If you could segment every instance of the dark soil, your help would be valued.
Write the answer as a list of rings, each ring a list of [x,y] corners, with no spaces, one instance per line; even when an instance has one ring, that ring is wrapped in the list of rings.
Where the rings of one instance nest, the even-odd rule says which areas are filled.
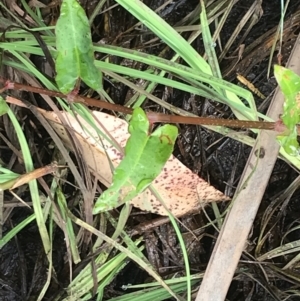
[[[299,173],[279,159],[276,164],[251,233],[249,237],[249,245],[244,253],[226,299],[231,301],[248,300],[282,300],[288,296],[287,290],[294,290],[300,296],[299,281],[299,269],[293,268],[288,275],[283,275],[267,265],[262,270],[255,262],[255,245],[263,223],[264,214],[270,209],[269,205],[278,201],[278,197],[286,190]],[[175,153],[176,157],[200,176],[231,197],[234,193],[250,152],[250,148],[232,139],[224,137],[202,127],[182,125]],[[46,280],[47,265],[36,224],[32,223],[0,250],[0,301],[35,300]],[[93,25],[93,38],[96,43],[103,38],[107,43],[136,49],[153,54],[159,54],[165,47],[159,40],[144,48],[145,43],[155,37],[145,30],[129,29],[136,24],[136,20],[123,9],[118,7],[110,16],[110,30],[105,29],[105,23],[101,16],[96,18]],[[159,272],[167,278],[177,272],[184,275],[181,256],[173,229],[168,223],[145,231],[146,254]],[[193,272],[204,272],[218,235],[213,227],[198,230],[209,222],[203,212],[197,215],[180,219],[186,227],[196,231],[199,241],[193,240],[182,226],[182,231],[186,236],[186,242],[192,245],[190,255]],[[261,250],[262,254],[281,245],[281,240],[290,228],[299,223],[300,204],[299,199],[300,194],[297,190],[290,198],[282,200],[283,206],[273,212],[267,226],[269,233]],[[249,79],[265,96],[272,95],[276,85],[273,75],[267,80],[268,55],[259,57],[254,51],[257,47],[252,52],[256,62],[253,66],[245,59],[231,69],[235,61],[234,57],[225,59],[221,62],[222,71],[229,70],[226,79],[236,82],[235,75],[238,71]],[[174,89],[167,99],[174,105],[202,116],[214,115],[225,118],[234,117],[226,106],[198,97],[192,99],[190,94]],[[58,228],[54,234],[54,266],[58,279],[53,279],[45,300],[51,300],[59,290],[68,285],[68,263],[65,259],[65,246],[63,234]],[[280,10],[279,1],[263,0],[263,14],[260,20],[252,29],[245,39],[246,48],[267,32],[278,25],[280,18]],[[148,275],[131,262],[108,289],[105,299],[124,293],[121,288],[123,284],[148,282]],[[199,1],[175,0],[159,13],[173,26],[195,9]],[[237,25],[254,1],[240,0],[235,6],[220,36],[224,46]],[[32,213],[30,209],[14,208],[3,227],[3,235]],[[117,104],[124,104],[129,89],[121,84],[112,84],[106,80],[105,87]],[[136,209],[128,224],[128,228],[133,229],[142,223],[152,221],[159,217],[152,214],[141,214]],[[283,63],[287,62],[292,43],[299,31],[299,26],[285,41],[282,49]],[[275,258],[273,262],[274,266],[283,267],[296,253],[283,257]],[[300,0],[293,0],[289,7],[286,18],[300,10]],[[153,9],[160,7],[166,0],[147,0],[143,2]],[[298,229],[285,237],[285,242],[299,239]],[[201,39],[197,39],[193,45],[199,53],[204,53]],[[256,97],[257,105],[265,113],[268,103]],[[158,86],[154,94],[161,98],[165,90],[163,86]],[[11,153],[7,151],[2,153],[2,160],[8,164]],[[157,105],[149,101],[144,107],[163,111]],[[238,46],[238,41],[243,31],[226,57],[230,57]],[[88,12],[92,10],[97,1],[89,1]],[[22,192],[22,198],[29,200],[29,192]],[[227,204],[218,204],[221,212],[227,208]],[[43,148],[42,141],[33,135],[32,138],[41,143],[38,147]],[[212,210],[208,206],[207,213],[213,219]],[[110,58],[123,65],[121,58]],[[147,67],[134,65],[133,68],[145,69]],[[167,51],[166,57],[171,57],[173,52]],[[290,297],[290,300],[300,300],[300,297]],[[10,200],[12,195],[7,194],[5,199]],[[81,268],[74,266],[74,273]],[[170,249],[176,254],[172,258]],[[251,52],[244,57],[251,57]],[[158,254],[154,257],[153,250]],[[189,37],[185,32],[184,37]]]

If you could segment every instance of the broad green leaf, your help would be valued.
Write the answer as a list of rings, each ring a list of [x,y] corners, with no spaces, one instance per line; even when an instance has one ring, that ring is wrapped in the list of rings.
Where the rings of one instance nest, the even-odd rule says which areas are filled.
[[[78,79],[82,79],[87,85],[98,92],[102,91],[102,73],[98,70],[94,64],[94,54],[93,47],[88,19],[83,9],[76,0],[63,0],[61,7],[60,15],[55,28],[56,36],[56,47],[57,51],[56,66],[56,82],[61,92],[68,95],[74,88]]]
[[[283,108],[283,114],[281,117],[283,122],[289,131],[289,136],[279,136],[278,140],[281,144],[286,152],[290,155],[299,155],[299,145],[297,141],[297,137],[296,124],[298,124],[300,120],[300,77],[292,71],[279,65],[275,65],[274,69],[274,73],[277,81],[285,97],[285,100]]]
[[[149,122],[146,115],[141,108],[136,108],[133,113],[129,126],[129,132],[131,135],[125,147],[125,156],[114,172],[112,185],[104,192],[96,202],[93,211],[94,214],[112,209],[130,200],[146,189],[159,174],[173,151],[174,144],[178,134],[177,127],[170,125],[164,125],[151,134],[149,134]],[[121,192],[123,197],[121,199]]]

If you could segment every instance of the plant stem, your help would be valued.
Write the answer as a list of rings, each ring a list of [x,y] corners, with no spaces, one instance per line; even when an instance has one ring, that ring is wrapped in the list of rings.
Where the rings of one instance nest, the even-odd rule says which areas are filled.
[[[228,127],[245,129],[247,128],[260,129],[271,130],[275,130],[275,122],[255,121],[243,120],[223,119],[219,118],[201,117],[191,117],[185,116],[169,115],[160,113],[148,112],[147,114],[149,121],[153,123],[157,122],[170,123],[177,123],[186,124],[201,125],[222,126],[226,126]]]
[[[0,90],[0,93],[4,91],[9,89],[29,92],[47,95],[51,97],[58,97],[67,99],[68,97],[69,96],[59,92],[46,89],[42,88],[25,85],[19,83],[8,81],[0,77],[0,83],[3,83],[5,85],[4,88]],[[89,106],[99,107],[99,108],[111,110],[116,111],[127,114],[131,114],[133,110],[129,108],[125,107],[121,105],[113,104],[107,102],[103,100],[99,100],[82,96],[76,95],[74,97],[74,100],[72,96],[72,101],[74,102],[81,103],[85,104]]]
[[[147,115],[151,123],[155,123],[159,122],[166,123],[173,123],[186,124],[201,125],[224,126],[233,128],[271,130],[283,133],[287,130],[281,121],[273,122],[260,121],[238,120],[204,117],[193,117],[170,115],[152,112],[147,112]],[[127,114],[132,114],[133,110],[132,109],[121,105],[109,103],[105,101],[77,95],[73,97],[71,101],[86,104],[87,106],[91,106],[116,111]],[[0,77],[0,83],[3,83],[5,86],[0,92],[10,89],[18,90],[47,95],[53,97],[68,98],[68,96],[62,93],[37,87],[30,86],[8,81]],[[297,130],[300,134],[300,129],[298,126]]]

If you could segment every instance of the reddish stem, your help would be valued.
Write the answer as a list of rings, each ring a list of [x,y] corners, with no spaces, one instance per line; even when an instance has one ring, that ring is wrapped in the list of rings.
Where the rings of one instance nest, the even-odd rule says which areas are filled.
[[[191,117],[172,115],[162,114],[160,113],[148,112],[147,115],[151,124],[159,122],[166,123],[178,123],[183,124],[204,125],[221,126],[225,126],[233,128],[250,129],[260,129],[276,131],[280,133],[287,131],[287,128],[280,122],[253,121],[243,120],[235,120],[215,118],[203,117]],[[74,102],[82,103],[87,105],[120,112],[127,114],[132,114],[132,109],[120,105],[114,104],[109,103],[103,100],[99,100],[82,96],[78,96],[74,95]],[[2,83],[6,86],[2,89],[0,91],[4,90],[9,89],[21,90],[29,92],[47,95],[53,97],[67,98],[67,96],[62,93],[54,91],[36,87],[25,85],[18,83],[14,83],[6,80],[0,77],[0,83]],[[300,132],[300,130],[298,126],[298,135]]]
[[[205,117],[192,117],[172,115],[160,114],[162,113],[147,112],[148,120],[149,118],[150,123],[160,122],[167,123],[181,123],[199,125],[223,126],[246,129],[247,128],[260,129],[271,130],[275,130],[275,122],[256,121],[240,120],[225,119]]]

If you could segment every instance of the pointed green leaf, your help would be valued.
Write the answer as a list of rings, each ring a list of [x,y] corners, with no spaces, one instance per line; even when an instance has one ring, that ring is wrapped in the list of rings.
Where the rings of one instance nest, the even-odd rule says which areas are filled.
[[[56,47],[57,51],[56,66],[56,81],[60,91],[65,94],[69,93],[73,90],[78,79],[82,79],[88,86],[97,91],[102,91],[102,73],[98,70],[94,64],[94,54],[93,47],[88,19],[83,9],[79,4],[77,0],[63,0],[61,7],[60,15],[55,28],[56,36]]]
[[[6,102],[3,98],[3,97],[0,96],[0,116],[1,116],[7,113],[9,108]]]
[[[283,122],[290,132],[289,136],[279,136],[278,139],[281,144],[287,153],[294,156],[299,155],[299,145],[297,141],[297,137],[296,124],[298,124],[300,120],[300,77],[292,71],[286,68],[276,65],[275,65],[274,69],[274,73],[277,81],[285,97],[285,100],[283,108],[283,114],[281,117]]]
[[[93,210],[94,214],[112,209],[130,200],[146,189],[159,174],[173,151],[175,141],[178,134],[178,130],[175,126],[169,125],[165,125],[159,128],[153,133],[149,135],[149,122],[145,113],[140,108],[136,108],[133,113],[129,126],[129,132],[131,135],[127,142],[125,149],[125,156],[114,172],[112,184],[98,199]]]
[[[3,191],[9,189],[14,186],[20,176],[20,175],[15,173],[10,170],[5,168],[0,165],[0,191]]]

